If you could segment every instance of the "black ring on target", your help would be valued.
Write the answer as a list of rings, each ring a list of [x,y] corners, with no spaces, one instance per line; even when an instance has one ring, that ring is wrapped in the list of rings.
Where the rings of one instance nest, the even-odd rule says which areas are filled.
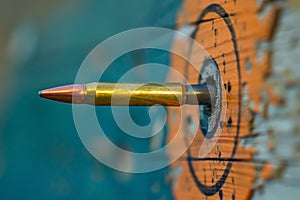
[[[195,31],[191,35],[194,40],[199,29],[200,24],[204,21],[203,18],[209,13],[215,13],[219,15],[223,19],[227,26],[231,34],[234,47],[234,51],[236,56],[238,76],[238,103],[238,114],[237,129],[234,141],[234,146],[231,154],[230,159],[234,158],[236,152],[239,134],[240,129],[241,113],[241,80],[240,63],[238,50],[236,38],[236,34],[228,14],[223,7],[218,4],[212,4],[205,8],[198,19],[197,24]],[[191,155],[190,149],[187,150],[188,156],[187,160],[190,172],[198,188],[203,194],[207,196],[211,196],[217,193],[221,189],[227,178],[230,172],[232,165],[232,161],[228,161],[228,163],[225,169],[221,178],[214,185],[210,186],[205,185],[200,182],[193,167],[192,162],[200,158],[193,158],[189,155]]]

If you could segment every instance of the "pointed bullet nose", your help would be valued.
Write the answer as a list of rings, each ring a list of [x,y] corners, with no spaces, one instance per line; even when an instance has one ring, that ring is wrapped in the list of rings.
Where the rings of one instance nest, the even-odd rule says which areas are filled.
[[[64,86],[47,89],[39,91],[38,93],[40,97],[52,100],[61,102],[77,104],[81,104],[85,103],[85,90],[84,85],[66,85],[68,86]]]

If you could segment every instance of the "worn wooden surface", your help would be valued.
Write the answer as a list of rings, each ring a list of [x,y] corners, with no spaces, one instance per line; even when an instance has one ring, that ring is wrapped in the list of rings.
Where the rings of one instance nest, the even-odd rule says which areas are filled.
[[[299,169],[299,144],[298,135],[300,131],[299,122],[299,116],[300,112],[299,103],[300,94],[299,89],[300,82],[299,71],[299,29],[294,25],[300,20],[296,1],[285,2],[279,1],[208,0],[204,1],[186,0],[178,14],[178,29],[194,37],[196,41],[200,43],[217,64],[223,81],[222,90],[226,95],[226,99],[222,103],[228,105],[224,120],[217,130],[221,131],[221,135],[215,135],[211,138],[205,138],[200,128],[197,132],[193,142],[188,151],[183,155],[179,161],[173,164],[173,171],[170,175],[173,185],[174,196],[178,199],[267,199],[288,197],[292,199],[297,197],[300,182]],[[184,41],[175,40],[173,48],[178,48],[190,55],[194,59],[199,59],[199,66],[192,66],[188,64],[181,58],[173,55],[172,66],[186,77],[191,84],[198,84],[199,74],[195,68],[202,69],[204,58]],[[196,110],[181,111],[177,108],[169,108],[170,115],[183,115],[183,119],[192,118],[194,122],[198,122],[200,113]],[[199,156],[199,150],[206,139],[217,143],[206,156]],[[179,123],[171,117],[168,121],[169,125],[170,139],[179,131],[186,132],[179,129]],[[174,75],[170,73],[170,80],[174,79]],[[185,137],[191,137],[187,133]]]

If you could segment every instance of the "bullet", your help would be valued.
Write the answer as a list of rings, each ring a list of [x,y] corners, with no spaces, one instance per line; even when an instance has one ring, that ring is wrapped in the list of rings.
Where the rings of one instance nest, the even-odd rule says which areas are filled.
[[[192,85],[184,85],[180,83],[91,83],[87,84],[79,84],[69,85],[47,89],[39,92],[40,97],[56,101],[75,104],[88,104],[96,106],[150,106],[154,105],[171,106],[180,106],[185,104],[194,105],[208,105],[211,101],[211,96],[214,97],[214,92],[215,90],[213,86],[207,86],[206,84]]]

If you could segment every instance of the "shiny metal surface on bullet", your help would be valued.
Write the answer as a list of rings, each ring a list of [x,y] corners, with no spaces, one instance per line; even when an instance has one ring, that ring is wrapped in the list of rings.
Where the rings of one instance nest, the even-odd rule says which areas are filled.
[[[185,104],[196,105],[209,104],[211,100],[211,94],[214,94],[214,89],[212,86],[202,85],[184,85],[180,83],[91,83],[80,85],[76,84],[47,89],[39,92],[39,95],[44,98],[56,101],[75,104],[88,104],[98,106],[150,106],[154,105],[171,106],[180,106]]]

